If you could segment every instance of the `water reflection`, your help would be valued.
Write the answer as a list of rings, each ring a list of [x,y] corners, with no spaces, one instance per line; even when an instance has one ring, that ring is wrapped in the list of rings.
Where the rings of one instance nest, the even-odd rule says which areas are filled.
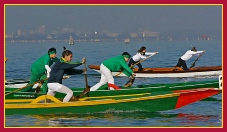
[[[7,126],[10,127],[66,127],[119,127],[186,127],[184,126],[191,127],[206,127],[219,126],[220,124],[220,117],[216,115],[209,115],[193,114],[179,113],[175,114],[170,112],[171,113],[151,112],[153,113],[147,112],[138,112],[134,113],[113,113],[91,114],[83,114],[77,115],[73,114],[61,115],[42,115],[22,116],[18,115],[17,118],[11,118],[8,116]],[[27,118],[31,121],[28,122],[21,120],[21,118]]]
[[[186,114],[182,113],[176,114],[163,114],[155,112],[155,113],[144,113],[139,112],[141,113],[117,113],[105,114],[85,115],[71,116],[57,117],[56,119],[56,116],[48,120],[49,124],[47,125],[51,126],[60,127],[65,127],[65,126],[69,127],[73,126],[86,127],[94,127],[92,126],[99,127],[170,127],[171,123],[171,127],[194,126],[194,127],[198,126],[198,128],[202,124],[206,126],[212,126],[216,125],[211,121],[219,119],[219,117],[215,115],[204,115]]]

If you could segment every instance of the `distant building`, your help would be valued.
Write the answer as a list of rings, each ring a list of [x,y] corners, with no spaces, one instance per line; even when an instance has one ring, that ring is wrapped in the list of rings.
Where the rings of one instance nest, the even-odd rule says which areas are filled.
[[[200,40],[212,40],[212,37],[210,37],[205,34],[202,35],[202,36],[197,39]]]

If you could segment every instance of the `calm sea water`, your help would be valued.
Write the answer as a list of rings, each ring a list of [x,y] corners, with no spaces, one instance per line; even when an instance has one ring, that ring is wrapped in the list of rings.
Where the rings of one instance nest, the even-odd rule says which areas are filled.
[[[81,61],[82,57],[86,57],[87,61],[87,66],[91,64],[100,65],[102,61],[113,56],[119,55],[126,51],[133,55],[134,55],[141,46],[147,46],[147,52],[153,52],[158,51],[158,54],[142,62],[143,67],[172,67],[176,65],[179,57],[194,46],[196,46],[197,50],[206,50],[202,57],[196,62],[196,66],[213,66],[222,65],[222,41],[213,40],[211,41],[136,41],[129,44],[125,44],[122,42],[78,42],[74,45],[70,45],[65,42],[59,43],[6,43],[6,57],[9,59],[6,64],[6,80],[15,79],[29,79],[30,75],[30,68],[32,63],[43,54],[47,53],[49,48],[54,47],[57,49],[57,56],[60,57],[64,46],[73,52],[73,61]],[[85,127],[185,127],[183,126],[192,127],[222,127],[222,101],[201,101],[179,109],[161,112],[149,113],[113,113],[85,115],[48,115],[44,116],[36,115],[32,116],[16,115],[5,116],[5,126],[8,127]],[[133,84],[136,85],[158,83],[167,83],[184,82],[219,79],[216,77],[207,77],[205,78],[137,78]],[[84,74],[79,75],[74,75],[70,78],[62,82],[69,87],[85,87]],[[96,84],[100,78],[100,74],[88,68],[87,70],[88,78],[88,82],[90,86]],[[115,77],[115,83],[120,86],[123,85],[128,81],[128,77]],[[189,67],[195,60],[196,57],[193,57],[187,63]],[[222,100],[222,95],[220,94],[214,97]],[[83,65],[76,68],[82,69]]]

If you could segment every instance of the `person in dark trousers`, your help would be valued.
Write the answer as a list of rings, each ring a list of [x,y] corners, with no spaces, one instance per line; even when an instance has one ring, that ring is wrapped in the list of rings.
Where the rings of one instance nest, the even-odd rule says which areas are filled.
[[[190,50],[186,51],[186,53],[180,57],[176,66],[174,67],[182,67],[184,71],[185,70],[189,70],[187,66],[186,61],[190,59],[192,56],[196,56],[200,55],[205,52],[205,50],[201,51],[197,51],[196,47],[194,47]]]
[[[135,56],[134,54],[134,56],[130,58],[128,65],[130,67],[135,64],[140,68],[137,70],[142,71],[143,69],[142,64],[137,62],[141,61],[139,60],[143,60],[150,56],[152,56],[158,53],[159,52],[146,52],[146,47],[142,46],[137,52]],[[139,64],[136,64],[137,63]]]

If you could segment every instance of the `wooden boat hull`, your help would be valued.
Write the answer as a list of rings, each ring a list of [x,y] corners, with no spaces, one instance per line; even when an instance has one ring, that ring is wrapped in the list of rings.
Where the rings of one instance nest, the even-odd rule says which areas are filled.
[[[97,96],[84,97],[79,101],[63,103],[51,96],[44,95],[34,100],[30,103],[21,103],[5,102],[5,115],[18,114],[31,114],[35,115],[58,114],[78,114],[101,113],[126,112],[133,112],[142,111],[147,112],[164,111],[168,110],[177,109],[195,102],[215,95],[220,93],[222,91],[218,88],[199,88],[197,89],[182,90],[160,91],[150,92],[135,94],[128,93],[118,95],[117,92],[123,90],[110,91],[106,92],[100,91],[96,91]],[[40,102],[46,99],[51,99],[54,103]],[[104,96],[101,94],[103,93],[107,94]]]
[[[213,76],[217,76],[222,74],[222,66],[212,66],[208,67],[198,67],[192,68],[189,70],[185,71],[178,67],[166,68],[144,68],[143,71],[138,71],[138,68],[134,68],[134,73],[136,73],[136,77],[196,77]],[[93,70],[100,73],[100,67],[96,65],[89,65],[88,67]],[[126,76],[125,74],[119,71],[115,72],[112,72],[112,75],[115,76]]]

